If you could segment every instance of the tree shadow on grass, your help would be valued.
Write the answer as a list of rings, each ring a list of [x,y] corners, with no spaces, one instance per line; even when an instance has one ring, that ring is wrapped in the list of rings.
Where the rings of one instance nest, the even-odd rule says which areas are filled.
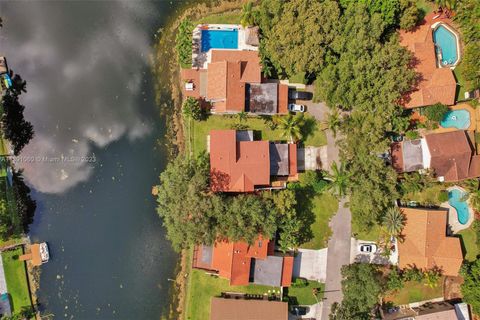
[[[302,140],[305,141],[310,137],[315,135],[316,131],[319,130],[319,124],[316,119],[312,117],[307,117],[309,118],[305,118],[303,124],[301,128]]]
[[[297,202],[296,207],[298,217],[301,224],[300,232],[299,237],[299,243],[303,244],[308,242],[312,240],[314,236],[311,226],[315,223],[316,217],[313,211],[313,199],[316,193],[311,186],[303,187],[299,185],[295,190],[296,198]]]

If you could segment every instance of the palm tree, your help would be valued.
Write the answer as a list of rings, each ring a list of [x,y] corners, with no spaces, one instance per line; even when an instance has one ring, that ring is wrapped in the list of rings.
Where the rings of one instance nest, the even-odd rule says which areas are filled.
[[[325,179],[331,182],[328,186],[328,188],[334,191],[337,196],[342,197],[346,195],[349,180],[350,176],[349,174],[345,169],[342,162],[339,167],[336,162],[333,162],[331,166],[331,173],[326,173]]]
[[[326,125],[326,129],[327,129],[331,130],[334,136],[335,137],[336,137],[337,131],[341,125],[342,123],[340,116],[337,110],[332,111],[327,117],[326,121],[323,123]]]
[[[395,236],[399,235],[403,228],[405,223],[405,217],[401,211],[398,207],[392,207],[388,208],[384,217],[384,226],[389,236]]]
[[[279,128],[283,131],[282,136],[287,137],[293,142],[299,141],[302,137],[302,131],[301,131],[304,121],[303,114],[296,116],[290,114],[286,116],[279,119]]]
[[[254,24],[254,23],[253,2],[249,1],[245,3],[244,3],[242,7],[241,20],[241,25],[244,27],[250,26]]]

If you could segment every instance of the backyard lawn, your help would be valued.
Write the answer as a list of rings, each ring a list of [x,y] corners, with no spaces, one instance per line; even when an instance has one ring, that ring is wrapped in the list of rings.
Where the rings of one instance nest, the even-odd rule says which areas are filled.
[[[296,305],[312,305],[322,300],[324,293],[324,284],[316,281],[308,281],[306,286],[296,287],[292,286],[288,288],[288,295],[290,299],[291,304]],[[314,294],[313,289],[318,289],[318,293],[315,298]]]
[[[210,130],[215,129],[232,129],[234,125],[239,124],[240,120],[236,116],[216,115],[210,115],[205,121],[193,121],[192,130],[191,129],[193,151],[194,155],[197,155],[206,149],[207,139]],[[240,123],[246,126],[249,130],[253,130],[259,133],[261,140],[286,141],[288,137],[282,137],[282,131],[278,129],[270,129],[263,118],[254,116],[256,117],[249,117]],[[310,146],[319,146],[326,145],[326,137],[325,132],[320,129],[320,124],[311,116],[307,114],[305,116],[305,121],[308,125],[305,125],[304,144]]]
[[[453,71],[456,81],[458,85],[457,88],[455,101],[460,101],[465,99],[464,95],[467,90],[467,84],[465,80],[462,75],[462,72],[463,64],[460,62],[455,68]]]
[[[464,250],[464,255],[465,253],[464,259],[470,261],[475,261],[478,254],[479,255],[480,254],[479,249],[477,243],[477,235],[475,229],[472,227],[469,228],[461,231],[457,234],[460,236],[462,244],[462,250]]]
[[[222,292],[237,292],[253,294],[261,294],[268,293],[269,290],[280,290],[280,288],[256,285],[240,286],[230,286],[228,280],[205,274],[205,271],[192,269],[189,282],[189,286],[187,300],[187,305],[186,318],[189,320],[199,320],[210,319],[210,301],[212,297],[220,296]]]
[[[436,184],[431,187],[425,189],[420,192],[411,192],[405,195],[401,200],[404,201],[414,201],[421,205],[427,206],[432,205],[440,205],[441,203],[439,198],[442,192],[446,187],[441,184]]]
[[[222,13],[214,14],[203,17],[200,19],[194,22],[195,25],[202,24],[240,24],[241,18],[241,11],[237,10],[238,11],[229,11]]]
[[[352,235],[357,239],[368,241],[378,241],[380,238],[381,233],[381,229],[379,225],[375,225],[369,230],[368,231],[364,230],[352,219]]]
[[[444,278],[440,277],[437,287],[433,288],[426,286],[423,282],[419,282],[413,281],[406,282],[404,288],[393,295],[385,298],[386,301],[390,301],[397,305],[402,305],[411,303],[416,302],[428,300],[436,298],[443,297],[443,284]]]
[[[3,265],[7,284],[8,292],[11,296],[12,300],[12,307],[14,312],[20,311],[23,308],[27,308],[31,307],[31,303],[26,271],[25,262],[18,260],[18,258],[23,252],[22,247],[17,247],[19,248],[2,252]]]
[[[301,244],[301,248],[308,249],[319,249],[326,248],[328,240],[331,234],[331,230],[328,224],[330,219],[335,213],[338,209],[338,200],[334,196],[327,192],[324,193],[315,195],[312,201],[313,208],[312,210],[315,215],[315,222],[311,225],[311,229],[313,232],[314,238],[310,241],[302,245]]]

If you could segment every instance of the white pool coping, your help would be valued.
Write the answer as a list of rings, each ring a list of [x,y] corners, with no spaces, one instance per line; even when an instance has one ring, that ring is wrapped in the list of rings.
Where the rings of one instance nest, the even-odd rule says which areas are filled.
[[[192,52],[192,67],[206,69],[208,64],[211,62],[211,50],[230,50],[234,51],[243,50],[258,51],[258,47],[246,44],[246,29],[240,25],[234,24],[198,24],[193,31],[193,45],[197,44],[197,47],[194,46]],[[201,52],[201,36],[202,30],[227,30],[225,31],[238,30],[238,48],[234,49],[217,49],[213,48],[205,52]]]
[[[461,59],[460,46],[459,34],[449,25],[447,23],[440,21],[437,22],[431,25],[432,30],[433,28],[432,37],[433,44],[436,45],[433,37],[434,37],[433,33],[437,27],[442,26],[444,27],[454,35],[456,40],[457,61],[452,65],[444,66],[441,63],[441,55],[439,60],[439,56],[435,50],[435,54],[437,58],[437,67],[440,68],[449,68],[452,70],[454,70],[456,66],[457,66]]]
[[[450,205],[448,201],[441,204],[440,206],[448,209],[448,224],[450,225],[452,232],[456,234],[462,230],[469,228],[473,222],[475,218],[474,216],[474,212],[468,200],[467,202],[469,210],[469,219],[466,224],[461,224],[458,219],[458,215],[457,211],[454,207]],[[455,189],[462,191],[460,192],[468,193],[464,188],[457,186],[447,188],[447,192]]]

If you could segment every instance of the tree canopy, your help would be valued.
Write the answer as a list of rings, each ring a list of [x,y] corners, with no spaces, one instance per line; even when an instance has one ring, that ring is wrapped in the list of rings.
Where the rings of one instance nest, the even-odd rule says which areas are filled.
[[[461,290],[463,297],[463,301],[471,305],[473,313],[480,315],[480,285],[479,287],[480,279],[480,259],[470,263],[465,264],[462,268],[462,274],[464,281],[461,286]]]
[[[378,303],[378,299],[381,292],[381,287],[380,282],[381,274],[375,265],[363,263],[356,263],[342,267],[342,281],[343,301],[335,311],[333,318],[338,320],[357,319],[363,319],[367,320],[372,318],[372,308]]]
[[[178,57],[179,62],[182,67],[191,67],[192,59],[192,34],[194,27],[193,23],[189,19],[185,18],[181,22],[178,29],[175,41],[176,42],[175,46]]]
[[[18,155],[21,151],[29,142],[33,138],[34,134],[33,126],[29,121],[25,120],[23,112],[24,112],[25,106],[21,105],[18,100],[18,95],[8,92],[4,96],[2,101],[3,109],[2,122],[4,135],[12,144],[14,150],[14,154]]]

